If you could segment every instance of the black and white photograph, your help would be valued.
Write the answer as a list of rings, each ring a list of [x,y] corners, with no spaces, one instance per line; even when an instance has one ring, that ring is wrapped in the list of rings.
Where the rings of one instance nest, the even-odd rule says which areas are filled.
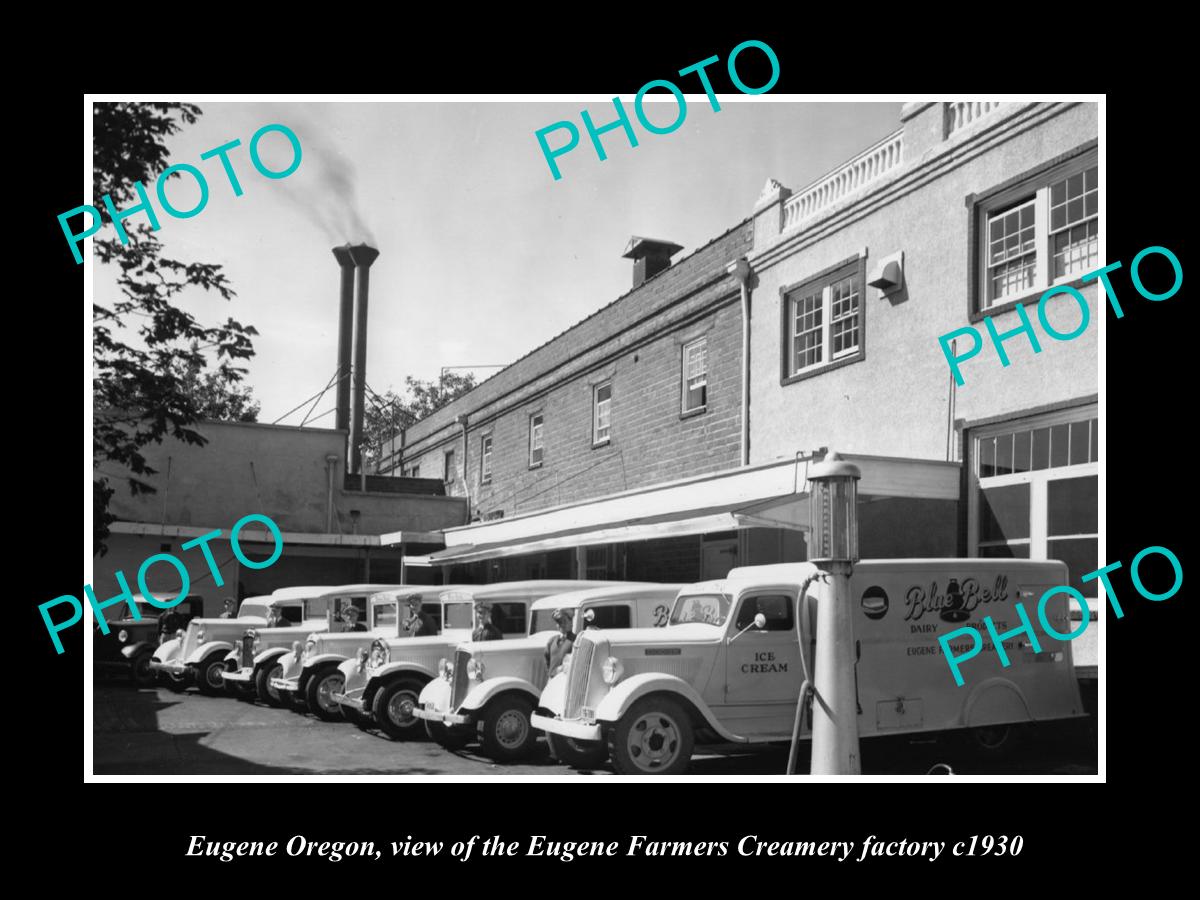
[[[595,779],[676,776],[689,778],[1098,776],[1103,552],[1101,326],[1107,308],[1103,98],[968,100],[773,95],[770,47],[749,41],[715,93],[690,73],[613,100],[485,97],[141,100],[91,96],[92,197],[60,220],[64,253],[85,270],[91,307],[91,574],[87,590],[42,606],[48,642],[83,629],[90,701],[85,713],[90,776],[311,776]],[[1176,261],[1168,249],[1139,261],[1146,291],[1165,293]],[[1170,552],[1142,561],[1147,591],[1170,591]]]

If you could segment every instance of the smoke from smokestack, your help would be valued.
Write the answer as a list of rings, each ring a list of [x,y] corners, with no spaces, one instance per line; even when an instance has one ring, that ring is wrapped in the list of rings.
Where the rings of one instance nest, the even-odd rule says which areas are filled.
[[[303,151],[303,164],[296,174],[304,177],[297,180],[293,190],[279,192],[296,206],[303,215],[317,226],[330,242],[377,242],[363,215],[357,196],[355,167],[338,149],[336,140],[330,140],[328,136],[337,133],[337,124],[317,122],[302,112],[299,104],[277,107],[278,121],[287,123],[299,137]]]

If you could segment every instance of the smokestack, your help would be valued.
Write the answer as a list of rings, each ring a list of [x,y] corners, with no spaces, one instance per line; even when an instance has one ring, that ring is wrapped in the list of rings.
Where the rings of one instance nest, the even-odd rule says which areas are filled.
[[[622,257],[634,260],[633,275],[633,288],[637,287],[655,275],[669,267],[671,256],[683,249],[680,245],[665,241],[642,237],[634,235],[630,240]]]
[[[340,298],[338,325],[338,335],[335,428],[348,430],[350,425],[351,363],[353,319],[354,263],[349,251],[349,245],[333,248],[333,253],[341,269]]]
[[[350,435],[350,448],[351,472],[357,474],[363,470],[361,457],[365,408],[365,383],[369,286],[369,269],[378,256],[379,251],[365,244],[348,246],[347,250],[356,267],[357,275],[357,288],[354,305],[354,341],[352,389],[352,417]]]

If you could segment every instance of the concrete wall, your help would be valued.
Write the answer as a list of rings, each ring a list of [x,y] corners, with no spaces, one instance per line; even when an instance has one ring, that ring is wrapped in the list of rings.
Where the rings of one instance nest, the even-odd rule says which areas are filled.
[[[465,523],[465,502],[457,498],[343,490],[345,432],[333,430],[207,421],[195,428],[209,440],[205,446],[190,445],[173,439],[142,449],[147,461],[158,473],[141,478],[157,488],[157,493],[132,496],[124,483],[116,479],[112,508],[119,520],[211,528],[228,528],[248,513],[266,513],[285,532],[327,533],[328,477],[326,456],[334,455],[334,533],[352,534],[354,527],[349,511],[359,510],[358,534],[377,534],[399,530],[429,531]],[[107,463],[105,471],[118,471]]]
[[[778,205],[758,215],[752,264],[756,275],[752,312],[751,463],[761,463],[824,445],[858,453],[934,459],[947,458],[951,372],[937,342],[938,336],[970,323],[971,267],[969,196],[987,192],[1038,166],[1097,139],[1095,104],[1011,104],[949,139],[942,138],[943,105],[934,102],[905,122],[904,161],[898,170],[796,229],[780,234]],[[896,300],[884,299],[874,287],[865,289],[865,360],[781,385],[782,291],[848,258],[866,253],[868,273],[875,259],[903,250],[905,289]],[[965,384],[957,390],[955,418],[970,421],[1086,397],[1098,391],[1097,318],[1105,313],[1094,283],[1080,288],[1090,305],[1092,324],[1079,338],[1069,342],[1052,341],[1037,325],[1036,296],[1026,305],[1044,349],[1036,356],[1024,336],[1005,342],[1012,365],[1002,368],[980,322],[975,323],[986,341],[982,354],[964,364]],[[1050,322],[1066,332],[1078,324],[1080,312],[1067,298],[1051,305]],[[998,332],[1020,324],[1015,310],[994,316]]]
[[[751,228],[744,222],[407,431],[403,469],[418,465],[421,477],[441,476],[446,449],[454,449],[455,480],[446,490],[456,496],[471,496],[472,510],[482,516],[515,514],[740,465],[741,320],[739,287],[725,266],[750,250]],[[681,355],[683,345],[702,336],[707,337],[708,403],[705,414],[681,417]],[[592,447],[593,386],[607,380],[612,382],[611,439],[607,446]],[[529,416],[538,411],[544,415],[544,459],[541,467],[529,468]],[[480,484],[481,437],[492,434],[492,484]],[[460,413],[468,416],[469,432],[465,455],[462,427],[453,421]]]

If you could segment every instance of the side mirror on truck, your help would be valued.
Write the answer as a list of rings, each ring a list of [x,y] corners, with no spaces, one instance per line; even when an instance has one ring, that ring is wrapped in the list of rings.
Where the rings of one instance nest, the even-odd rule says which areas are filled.
[[[736,639],[740,637],[753,627],[759,630],[765,629],[767,622],[766,616],[761,612],[756,614],[752,622],[743,628],[729,639],[728,643],[732,644]]]

